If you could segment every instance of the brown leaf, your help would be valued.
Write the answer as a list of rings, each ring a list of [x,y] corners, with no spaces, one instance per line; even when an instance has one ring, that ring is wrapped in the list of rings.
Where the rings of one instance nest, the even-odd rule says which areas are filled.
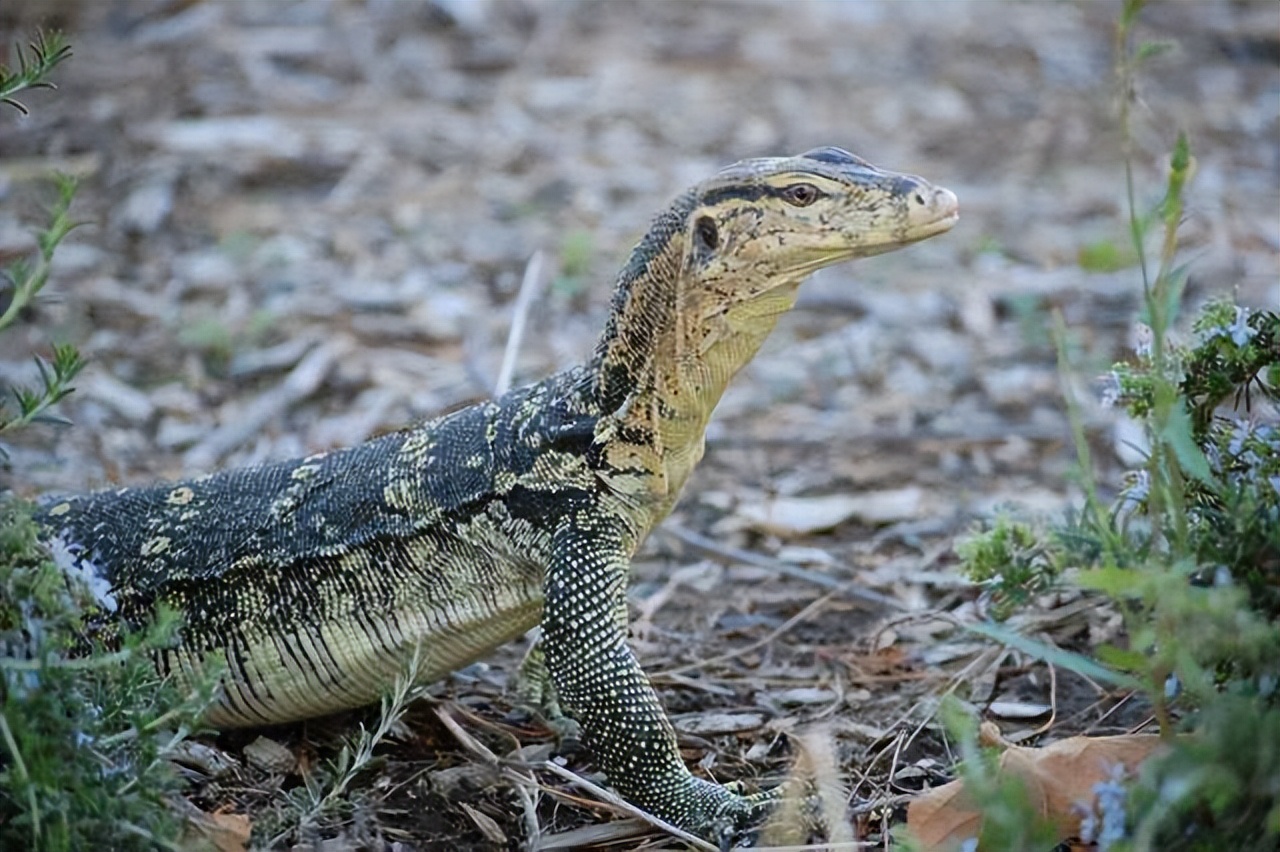
[[[461,807],[485,837],[491,842],[503,847],[509,845],[509,840],[496,821],[491,817],[477,809],[465,803],[460,803]]]
[[[1129,775],[1155,751],[1161,741],[1157,735],[1134,735],[1107,737],[1072,737],[1041,748],[1030,748],[1011,745],[1001,739],[995,725],[983,724],[981,739],[985,745],[996,744],[1004,748],[998,771],[1002,778],[1015,777],[1021,779],[1039,815],[1057,825],[1059,841],[1078,834],[1081,818],[1080,806],[1091,807],[1094,800],[1093,786],[1110,778],[1114,767],[1121,764]],[[982,817],[967,794],[961,779],[918,796],[908,807],[908,823],[925,852],[942,852],[980,834]]]
[[[251,833],[251,821],[247,815],[227,813],[200,813],[191,817],[190,821],[213,846],[219,852],[246,852]]]

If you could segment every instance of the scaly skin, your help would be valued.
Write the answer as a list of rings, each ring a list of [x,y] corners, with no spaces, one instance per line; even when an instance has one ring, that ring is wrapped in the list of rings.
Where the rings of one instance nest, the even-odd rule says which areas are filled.
[[[822,148],[797,157],[742,161],[687,191],[656,219],[619,276],[608,324],[589,361],[527,388],[349,449],[181,482],[115,490],[45,503],[41,517],[56,556],[100,591],[106,619],[143,624],[163,602],[186,616],[180,645],[159,655],[159,668],[186,678],[212,661],[227,668],[209,722],[226,727],[291,721],[376,701],[420,646],[419,681],[434,680],[542,623],[546,666],[559,700],[616,788],[631,801],[676,825],[725,842],[760,816],[770,794],[743,796],[693,776],[680,758],[673,729],[626,642],[626,588],[630,560],[648,533],[669,513],[704,449],[704,429],[728,382],[750,359],[795,298],[800,281],[819,267],[895,249],[948,230],[957,219],[955,195],[913,177],[881,171],[839,149]]]

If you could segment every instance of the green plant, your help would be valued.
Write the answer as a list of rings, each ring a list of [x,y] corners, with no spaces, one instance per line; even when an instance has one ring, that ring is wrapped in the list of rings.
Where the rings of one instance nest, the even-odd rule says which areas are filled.
[[[21,91],[41,88],[57,89],[47,78],[53,68],[71,55],[70,47],[60,32],[38,33],[34,41],[29,44],[30,62],[20,45],[15,45],[15,54],[18,60],[18,67],[16,71],[0,64],[0,101],[13,107],[24,115],[30,113],[26,106],[13,97]]]
[[[1050,588],[1057,577],[1060,567],[1056,559],[1054,542],[1031,523],[1015,520],[1006,513],[998,515],[990,527],[959,542],[955,549],[970,580],[987,586],[992,594],[996,618],[1004,618],[1017,609],[1027,605],[1033,596]]]
[[[1001,519],[957,547],[969,575],[999,590],[1025,590],[1056,576],[1100,594],[1125,616],[1127,643],[1097,649],[1098,662],[987,626],[978,630],[1096,679],[1137,689],[1169,740],[1167,753],[1148,762],[1136,783],[1102,791],[1110,808],[1101,849],[1122,852],[1274,849],[1280,838],[1280,577],[1280,427],[1250,418],[1254,403],[1280,401],[1280,316],[1215,299],[1203,307],[1191,325],[1193,340],[1180,346],[1175,335],[1188,269],[1178,263],[1178,228],[1194,163],[1185,134],[1176,137],[1161,199],[1143,213],[1135,189],[1128,105],[1137,68],[1166,46],[1131,44],[1142,0],[1126,0],[1116,29],[1130,235],[1143,288],[1144,341],[1131,360],[1112,368],[1108,396],[1144,427],[1145,459],[1113,501],[1101,498],[1077,404],[1067,395],[1086,500],[1076,513],[1047,531]],[[1059,359],[1067,367],[1063,327],[1058,321]],[[1153,259],[1146,250],[1150,237],[1160,246]],[[1021,849],[1014,843],[983,849]]]
[[[112,597],[92,568],[63,552],[56,561],[40,537],[31,504],[0,494],[0,848],[55,852],[89,849],[140,850],[181,849],[182,823],[168,802],[182,784],[167,755],[184,738],[211,697],[218,672],[212,671],[187,690],[158,675],[151,657],[173,638],[177,617],[163,612],[152,625],[137,631],[99,629],[114,624]],[[6,332],[47,283],[55,251],[75,226],[68,213],[77,187],[73,178],[56,177],[57,196],[44,229],[37,232],[35,258],[11,263],[3,272],[5,307],[0,313],[0,333]],[[0,399],[0,433],[53,418],[46,411],[71,391],[70,383],[84,363],[70,344],[54,344],[51,359],[35,358],[42,382],[38,389],[10,388],[18,410],[7,414]],[[19,71],[0,68],[0,99],[26,113],[26,108],[11,96],[27,88],[52,87],[43,77],[70,52],[59,36],[39,37],[31,47],[31,63],[19,49]]]
[[[376,765],[375,749],[392,733],[412,702],[424,693],[417,676],[422,664],[422,650],[419,645],[389,691],[382,696],[378,724],[371,730],[361,724],[357,733],[342,744],[336,757],[325,766],[314,768],[303,775],[303,785],[281,794],[283,805],[272,818],[258,826],[258,834],[270,837],[266,847],[274,849],[288,839],[309,843],[316,839],[316,831],[328,823],[340,820],[360,805],[363,793],[351,791],[352,784],[360,774]]]
[[[211,374],[222,377],[226,375],[236,352],[247,348],[251,349],[262,345],[270,336],[277,322],[276,317],[269,311],[260,309],[255,311],[245,320],[232,327],[218,317],[210,315],[197,319],[178,330],[178,341],[184,348],[199,353]]]
[[[9,264],[2,272],[0,295],[8,294],[8,304],[0,314],[0,333],[9,328],[47,283],[54,253],[64,238],[78,225],[70,218],[69,209],[76,190],[76,180],[70,177],[61,175],[55,178],[57,197],[49,212],[49,224],[35,234],[38,250],[34,260],[20,259]],[[0,434],[49,417],[46,410],[72,392],[71,381],[84,365],[78,350],[69,344],[53,344],[52,358],[34,357],[41,379],[41,387],[34,389],[18,386],[8,388],[17,404],[17,412],[9,415],[6,411],[7,400],[0,396]]]
[[[1133,266],[1137,261],[1136,254],[1128,247],[1118,246],[1112,239],[1100,239],[1080,247],[1077,253],[1077,263],[1084,271],[1101,273],[1118,271]]]
[[[65,571],[43,552],[29,504],[8,499],[0,504],[0,758],[0,848],[57,852],[95,848],[132,849],[180,848],[181,824],[167,800],[181,786],[177,771],[165,758],[185,736],[212,695],[212,678],[187,691],[158,675],[150,655],[172,639],[177,619],[168,613],[147,629],[121,636],[114,648],[86,637],[90,621],[111,604],[96,595],[82,577]]]
[[[552,283],[552,292],[571,299],[576,298],[584,292],[591,262],[595,252],[594,238],[589,231],[577,229],[567,232],[561,244],[560,257],[561,272]]]
[[[35,234],[37,250],[34,260],[18,259],[0,271],[0,304],[7,295],[7,302],[0,313],[0,333],[11,326],[47,283],[54,253],[63,240],[78,224],[70,218],[69,211],[77,186],[75,178],[58,174],[54,179],[57,196],[49,212],[49,223]],[[8,389],[17,403],[17,413],[10,415],[5,412],[7,399],[0,397],[0,434],[49,417],[46,410],[72,392],[70,382],[85,365],[74,346],[54,343],[51,360],[35,356],[35,363],[42,379],[39,390],[14,385]],[[0,64],[0,100],[25,114],[30,113],[26,106],[13,97],[21,91],[41,88],[56,89],[47,77],[58,64],[70,56],[71,52],[62,35],[55,33],[39,34],[29,46],[30,62],[20,45],[14,46],[18,62],[17,71]],[[4,449],[0,446],[0,461],[5,458]]]

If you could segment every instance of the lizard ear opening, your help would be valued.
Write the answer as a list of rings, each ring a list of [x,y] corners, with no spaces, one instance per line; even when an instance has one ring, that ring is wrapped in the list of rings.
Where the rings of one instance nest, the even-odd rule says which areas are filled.
[[[697,239],[702,247],[708,250],[714,250],[719,245],[719,235],[717,226],[714,220],[708,216],[702,216],[696,221],[694,230]]]

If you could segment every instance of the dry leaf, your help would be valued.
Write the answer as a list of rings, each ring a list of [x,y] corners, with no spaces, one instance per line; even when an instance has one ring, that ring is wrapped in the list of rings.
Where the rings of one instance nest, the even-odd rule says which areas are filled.
[[[1059,841],[1077,835],[1081,819],[1080,804],[1090,808],[1094,800],[1094,785],[1111,779],[1113,768],[1121,764],[1129,775],[1157,749],[1161,741],[1157,735],[1136,735],[1105,737],[1074,737],[1040,748],[1014,746],[1004,741],[992,723],[982,725],[983,745],[997,744],[1005,748],[998,765],[1001,777],[1020,777],[1039,814],[1057,825]],[[941,852],[981,833],[981,815],[965,793],[963,781],[958,780],[918,796],[908,807],[908,823],[924,852]]]
[[[778,496],[758,503],[739,505],[735,514],[763,532],[785,537],[791,537],[831,529],[853,518],[868,524],[884,524],[919,517],[923,508],[923,491],[915,486],[884,491],[804,497]]]
[[[472,820],[476,826],[489,841],[504,847],[509,844],[509,840],[496,821],[491,817],[477,809],[465,803],[460,803],[460,806]]]
[[[246,852],[251,834],[251,821],[247,815],[227,813],[202,813],[191,815],[189,820],[212,845],[219,852]]]

